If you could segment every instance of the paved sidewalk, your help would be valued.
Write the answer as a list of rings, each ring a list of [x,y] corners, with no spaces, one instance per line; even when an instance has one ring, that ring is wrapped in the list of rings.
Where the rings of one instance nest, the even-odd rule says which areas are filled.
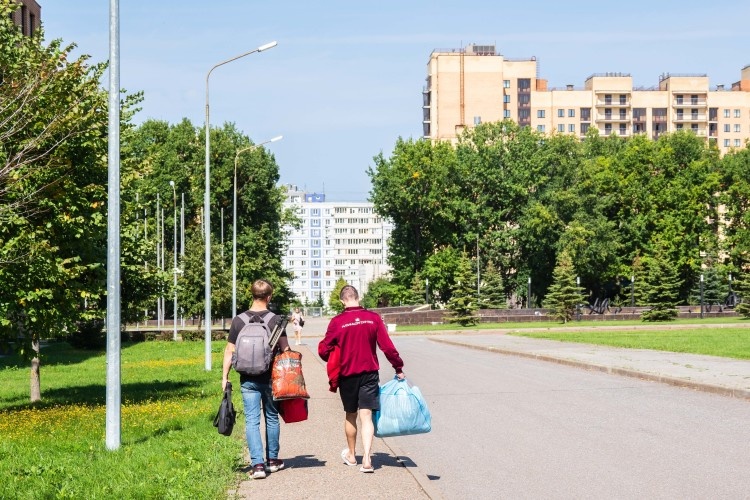
[[[359,466],[347,466],[341,460],[340,453],[346,446],[344,431],[344,413],[338,393],[328,392],[328,381],[325,366],[317,355],[317,346],[319,339],[306,338],[307,345],[291,347],[303,353],[303,371],[308,391],[311,397],[309,401],[309,419],[304,422],[289,424],[281,423],[280,457],[285,463],[285,469],[268,475],[264,480],[247,479],[242,481],[236,491],[229,491],[228,498],[297,499],[338,499],[342,498],[403,499],[440,499],[439,493],[430,490],[429,480],[419,472],[415,465],[399,451],[392,439],[374,439],[372,457],[375,473],[367,474],[359,472]],[[361,464],[362,452],[361,437],[357,437],[357,460]],[[237,432],[245,426],[240,423],[235,431],[234,438],[244,438],[244,433]],[[244,419],[244,413],[238,413],[238,417]]]

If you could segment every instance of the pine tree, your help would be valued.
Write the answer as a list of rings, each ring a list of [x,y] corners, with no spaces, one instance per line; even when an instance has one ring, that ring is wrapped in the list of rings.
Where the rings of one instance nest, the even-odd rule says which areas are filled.
[[[722,279],[715,267],[710,267],[702,270],[703,280],[703,303],[707,311],[714,305],[718,305],[722,303],[726,294],[722,289]],[[696,282],[690,293],[689,302],[692,305],[700,305],[701,301],[701,284],[700,275],[696,277]]]
[[[551,310],[551,315],[565,323],[573,318],[576,308],[583,300],[581,288],[577,285],[575,272],[571,258],[567,251],[563,251],[558,258],[558,262],[553,272],[553,281],[549,288],[543,305]]]
[[[507,300],[504,290],[502,277],[497,269],[491,261],[485,269],[484,282],[480,286],[481,293],[479,302],[482,309],[503,309],[507,308]]]
[[[459,261],[457,270],[454,276],[454,283],[451,290],[452,294],[447,305],[447,309],[452,313],[450,319],[451,323],[457,323],[463,326],[470,326],[477,323],[477,317],[473,314],[478,308],[475,285],[470,261],[464,252]]]
[[[678,270],[668,261],[665,250],[665,245],[657,242],[655,250],[651,255],[643,257],[642,262],[643,269],[641,277],[636,276],[636,280],[640,282],[640,286],[635,290],[640,304],[651,308],[640,315],[643,321],[667,321],[674,320],[679,314],[675,307],[678,299],[680,284]]]
[[[732,289],[740,297],[740,302],[735,307],[736,312],[745,318],[750,318],[750,273],[745,272],[739,273],[739,277],[733,279],[732,284]]]

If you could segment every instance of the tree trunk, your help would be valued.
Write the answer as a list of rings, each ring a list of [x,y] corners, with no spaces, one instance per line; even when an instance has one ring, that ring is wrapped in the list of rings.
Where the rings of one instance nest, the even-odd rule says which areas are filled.
[[[32,348],[35,354],[31,362],[30,383],[30,400],[32,403],[41,401],[40,376],[40,356],[39,358],[40,347],[39,340],[35,335],[32,339]]]

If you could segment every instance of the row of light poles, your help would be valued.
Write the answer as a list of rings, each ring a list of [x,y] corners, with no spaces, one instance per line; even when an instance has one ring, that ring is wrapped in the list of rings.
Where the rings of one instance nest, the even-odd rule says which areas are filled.
[[[204,220],[205,266],[205,302],[204,306],[205,328],[205,370],[210,371],[212,367],[211,352],[211,298],[210,241],[210,124],[209,91],[209,81],[211,74],[216,68],[251,54],[265,51],[276,46],[278,42],[274,41],[257,48],[221,62],[213,66],[206,75],[205,114],[205,177],[204,208],[203,212]]]

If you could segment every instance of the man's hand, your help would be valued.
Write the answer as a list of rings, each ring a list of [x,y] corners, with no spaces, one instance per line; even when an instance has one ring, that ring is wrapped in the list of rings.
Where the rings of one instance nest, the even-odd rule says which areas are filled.
[[[402,371],[401,373],[397,373],[396,376],[398,379],[399,380],[404,380],[406,378],[404,373]]]
[[[226,390],[226,385],[228,380],[225,376],[222,380],[221,386],[222,388],[222,392]]]

